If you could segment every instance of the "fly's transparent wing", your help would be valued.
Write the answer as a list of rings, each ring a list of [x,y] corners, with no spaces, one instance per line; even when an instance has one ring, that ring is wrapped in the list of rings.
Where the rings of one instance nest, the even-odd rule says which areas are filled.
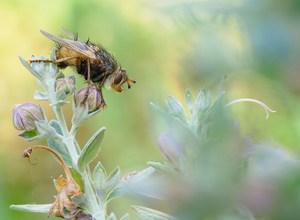
[[[78,38],[78,34],[75,34],[69,31],[62,27],[61,28],[62,32],[69,38],[75,41],[78,41],[82,43],[84,43],[86,42]]]
[[[97,60],[97,58],[95,54],[87,44],[81,41],[77,41],[61,38],[53,35],[45,31],[41,30],[40,30],[43,35],[55,42],[59,44],[77,52],[87,57],[88,58],[95,60]]]

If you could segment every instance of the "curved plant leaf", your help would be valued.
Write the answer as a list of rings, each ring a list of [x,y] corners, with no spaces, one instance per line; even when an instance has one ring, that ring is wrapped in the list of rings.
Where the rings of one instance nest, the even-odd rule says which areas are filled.
[[[79,169],[81,172],[85,169],[87,165],[95,159],[101,148],[102,141],[103,141],[105,130],[104,126],[103,128],[100,128],[89,140],[84,147],[79,157],[78,161],[78,165]]]

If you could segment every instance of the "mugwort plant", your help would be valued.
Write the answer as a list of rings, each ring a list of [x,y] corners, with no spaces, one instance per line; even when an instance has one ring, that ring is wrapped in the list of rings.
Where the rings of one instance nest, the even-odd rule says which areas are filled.
[[[121,172],[118,167],[109,174],[99,161],[91,172],[89,165],[96,157],[100,150],[105,131],[104,126],[95,132],[83,147],[80,147],[76,139],[76,132],[82,124],[102,111],[101,104],[101,97],[94,86],[85,87],[76,92],[75,81],[75,76],[66,77],[53,63],[34,62],[30,65],[26,60],[20,57],[20,61],[24,66],[37,80],[43,91],[36,91],[33,98],[39,101],[48,101],[55,114],[56,119],[48,120],[41,106],[31,103],[25,103],[14,106],[13,113],[13,124],[16,129],[21,131],[20,136],[31,142],[39,140],[43,140],[47,141],[47,145],[35,145],[25,150],[23,156],[29,159],[30,163],[34,164],[38,161],[33,161],[30,157],[33,151],[40,150],[45,150],[54,155],[62,167],[65,175],[61,175],[55,179],[54,183],[57,194],[54,202],[47,204],[10,205],[12,209],[21,211],[45,213],[66,219],[90,220],[89,219],[101,220],[108,219],[113,220],[117,218],[114,213],[107,214],[107,206],[109,202],[123,194],[122,186],[126,183],[121,177]],[[62,109],[64,105],[70,104],[66,99],[70,96],[73,96],[72,102],[73,108],[73,115],[70,129],[68,129]],[[136,173],[135,177],[151,175],[154,170],[149,168],[140,173]],[[42,56],[40,57],[34,57],[31,59],[45,60],[46,58]],[[124,220],[128,219],[128,215],[126,214],[120,219]],[[55,58],[54,51],[51,56]]]
[[[117,220],[116,214],[108,212],[107,207],[112,200],[121,196],[134,195],[149,202],[148,207],[132,206],[135,212],[142,220],[175,220],[222,219],[289,219],[290,211],[298,210],[299,197],[288,192],[287,185],[299,190],[295,184],[299,178],[299,163],[288,155],[272,147],[254,144],[247,138],[241,136],[238,125],[227,110],[234,104],[242,102],[253,102],[264,108],[267,118],[273,110],[257,99],[243,98],[227,103],[222,92],[214,102],[208,91],[201,90],[195,99],[188,89],[185,95],[186,107],[173,97],[167,97],[164,108],[151,103],[152,107],[158,115],[158,128],[158,147],[165,159],[165,162],[148,162],[148,168],[138,172],[134,172],[122,177],[119,167],[108,173],[100,161],[94,167],[90,167],[90,163],[95,160],[100,151],[105,132],[104,126],[97,130],[82,148],[76,139],[76,132],[87,121],[102,111],[101,96],[93,86],[76,90],[75,76],[66,76],[52,63],[34,62],[30,65],[27,61],[20,57],[21,63],[38,81],[43,90],[35,92],[34,98],[39,101],[48,101],[57,118],[49,120],[44,111],[39,105],[28,102],[13,106],[13,124],[16,129],[21,131],[20,136],[30,142],[44,140],[47,145],[34,145],[24,150],[23,156],[32,164],[39,162],[31,159],[32,151],[43,150],[53,154],[65,172],[53,181],[57,193],[54,200],[48,204],[11,205],[12,209],[21,211],[45,213],[66,219],[81,220]],[[70,102],[66,99],[72,96],[73,113],[70,130],[67,126],[62,108]],[[129,215],[125,214],[119,219],[124,220],[129,219]],[[46,59],[42,56],[31,58],[41,60]],[[278,170],[285,175],[280,176]],[[161,206],[163,210],[155,210]]]

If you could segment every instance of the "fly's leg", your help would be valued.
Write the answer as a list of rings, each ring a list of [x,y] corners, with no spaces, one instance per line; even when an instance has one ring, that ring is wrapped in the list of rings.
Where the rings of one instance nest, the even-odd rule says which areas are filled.
[[[81,105],[85,105],[86,102],[88,97],[90,84],[90,77],[91,79],[90,74],[90,59],[87,59],[87,66],[88,70],[87,75],[87,82],[86,80],[87,84],[87,89],[84,95],[84,98],[82,102],[81,101]]]
[[[100,95],[101,100],[100,107],[100,108],[105,109],[106,109],[107,106],[104,100],[104,99],[102,91],[102,86],[100,85],[101,86],[96,86],[97,90]]]
[[[76,59],[80,57],[75,56],[73,57],[67,57],[56,60],[31,60],[27,61],[31,64],[34,63],[53,63],[57,64],[71,59]]]
[[[102,91],[102,87],[103,87],[107,77],[107,76],[108,75],[104,76],[100,83],[101,84],[98,84],[94,83],[94,84],[99,94],[101,99],[100,108],[105,109],[106,109],[107,106],[104,99]]]
[[[54,61],[52,60],[29,60],[28,62],[29,64],[36,63],[54,63]]]
[[[88,69],[87,78],[87,89],[84,95],[84,98],[82,102],[81,101],[81,105],[85,105],[85,103],[87,100],[89,92],[89,88],[91,83],[89,82],[91,82],[90,69],[90,59],[87,59],[87,65]],[[97,86],[94,82],[95,87],[100,95],[101,100],[100,107],[100,108],[104,109],[106,108],[106,104],[103,97],[102,89],[101,89],[103,85],[104,81],[105,83],[105,78],[100,85],[101,86]]]

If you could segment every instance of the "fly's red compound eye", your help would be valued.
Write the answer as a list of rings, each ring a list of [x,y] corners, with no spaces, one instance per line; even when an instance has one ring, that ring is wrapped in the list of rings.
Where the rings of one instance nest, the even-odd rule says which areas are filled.
[[[119,85],[122,81],[123,77],[123,72],[121,71],[119,71],[116,75],[114,79],[114,83],[115,85]]]

